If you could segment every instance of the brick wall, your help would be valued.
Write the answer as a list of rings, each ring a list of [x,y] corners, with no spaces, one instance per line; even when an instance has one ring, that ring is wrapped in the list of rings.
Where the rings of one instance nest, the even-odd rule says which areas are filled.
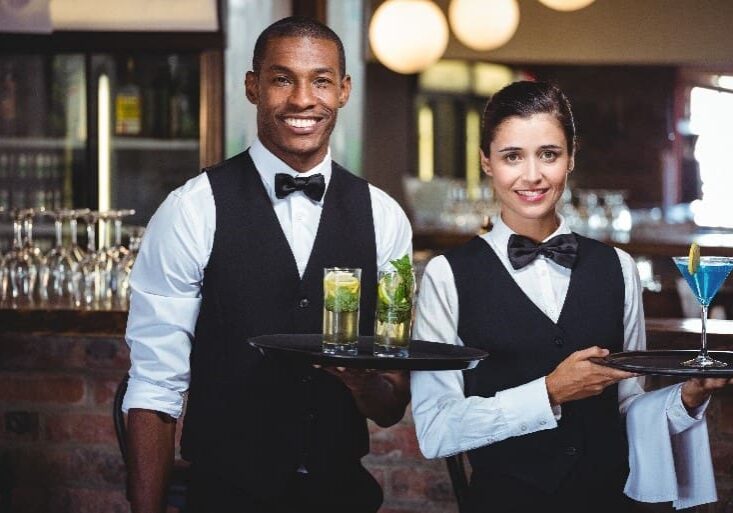
[[[129,513],[124,493],[125,469],[117,447],[111,416],[112,401],[117,384],[128,368],[128,350],[119,337],[83,337],[0,333],[0,513]],[[382,429],[370,423],[372,453],[365,458],[365,463],[384,487],[385,501],[380,513],[457,513],[445,463],[441,460],[428,461],[420,456],[409,411],[401,422],[389,429]],[[714,398],[708,413],[720,501],[716,505],[702,509],[707,513],[727,513],[733,510],[733,392],[727,391]],[[665,384],[663,380],[652,381],[653,387]]]

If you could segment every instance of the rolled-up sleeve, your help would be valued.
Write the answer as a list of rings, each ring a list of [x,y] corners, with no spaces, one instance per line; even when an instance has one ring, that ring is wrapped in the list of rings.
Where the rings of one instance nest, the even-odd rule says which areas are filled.
[[[213,240],[214,218],[213,199],[207,177],[203,174],[169,195],[150,220],[130,278],[131,297],[126,336],[131,361],[129,386],[123,403],[123,411],[138,408],[160,411],[177,418],[182,414],[184,398],[190,379],[190,351],[201,302],[200,291],[204,269],[209,257]]]

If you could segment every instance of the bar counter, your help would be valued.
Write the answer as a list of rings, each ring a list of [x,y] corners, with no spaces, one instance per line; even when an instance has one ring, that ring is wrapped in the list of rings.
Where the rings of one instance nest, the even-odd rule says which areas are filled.
[[[129,368],[129,352],[122,335],[127,313],[122,311],[30,310],[0,309],[0,511],[24,513],[53,511],[57,513],[130,512],[125,496],[125,467],[118,448],[112,421],[112,403],[116,387]],[[419,452],[409,407],[405,419],[387,430],[369,422],[372,452],[363,461],[383,486],[385,497],[383,510],[404,513],[457,513],[446,465],[440,460],[425,460]],[[712,513],[723,513],[733,509],[733,392],[726,390],[715,396],[707,411],[720,501],[697,511]],[[699,321],[694,319],[648,319],[649,348],[696,349],[699,343]],[[733,321],[710,320],[710,349],[733,349]],[[646,387],[651,389],[676,382],[672,378],[650,377]],[[672,511],[671,507],[654,507],[650,512]]]

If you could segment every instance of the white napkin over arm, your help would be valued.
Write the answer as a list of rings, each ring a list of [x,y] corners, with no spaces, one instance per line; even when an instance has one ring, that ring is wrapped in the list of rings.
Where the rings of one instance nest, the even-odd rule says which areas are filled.
[[[672,502],[676,510],[716,501],[717,497],[706,420],[702,413],[697,419],[689,418],[690,426],[680,432],[670,426],[674,415],[679,415],[681,385],[677,384],[639,395],[629,406],[626,419],[629,448],[630,473],[623,493],[635,500],[643,502]]]

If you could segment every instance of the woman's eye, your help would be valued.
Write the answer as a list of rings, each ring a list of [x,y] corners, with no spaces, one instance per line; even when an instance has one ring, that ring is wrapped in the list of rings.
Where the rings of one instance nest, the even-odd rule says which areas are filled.
[[[547,150],[546,150],[541,153],[541,158],[546,161],[554,161],[557,157],[557,153],[553,151]]]
[[[514,153],[508,153],[510,154],[506,154],[504,158],[508,162],[512,163],[517,162],[520,160],[520,156],[518,154]]]

